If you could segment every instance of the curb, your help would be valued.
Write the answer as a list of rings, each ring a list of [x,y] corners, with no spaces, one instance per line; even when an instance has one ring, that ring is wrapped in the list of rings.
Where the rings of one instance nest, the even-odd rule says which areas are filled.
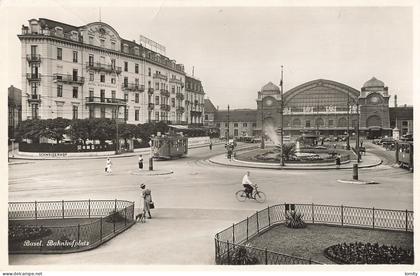
[[[131,175],[148,176],[156,176],[165,175],[169,175],[175,173],[172,171],[160,171],[162,172],[156,171],[146,171],[143,173],[135,172],[131,171],[130,173]],[[155,172],[157,173],[154,173]]]
[[[208,160],[208,161],[214,164],[225,166],[229,166],[243,168],[263,169],[280,170],[345,170],[345,169],[349,170],[354,169],[351,167],[342,167],[338,168],[332,167],[292,167],[288,166],[282,167],[257,167],[249,165],[243,165],[233,164],[223,163],[209,159]],[[372,164],[359,166],[358,168],[361,169],[369,168],[381,165],[383,162],[382,158],[381,160],[380,158],[379,162]]]
[[[369,181],[353,180],[343,180],[337,179],[337,182],[341,183],[352,184],[381,184],[377,182],[372,180],[373,181]]]

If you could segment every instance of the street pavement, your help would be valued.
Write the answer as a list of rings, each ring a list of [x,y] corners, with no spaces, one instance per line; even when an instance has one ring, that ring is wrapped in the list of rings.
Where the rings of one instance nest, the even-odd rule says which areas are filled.
[[[113,159],[113,175],[104,174],[105,159],[65,160],[34,160],[30,163],[16,164],[9,167],[9,201],[109,199],[135,200],[137,209],[140,199],[140,191],[139,184],[144,182],[151,189],[157,209],[152,210],[153,218],[145,223],[139,223],[96,249],[79,253],[58,255],[9,255],[10,265],[26,264],[63,265],[75,264],[86,265],[92,264],[139,265],[166,264],[170,265],[183,264],[214,264],[214,234],[266,206],[281,203],[310,203],[413,210],[413,174],[405,170],[393,167],[391,155],[380,148],[366,142],[367,152],[385,160],[381,166],[359,170],[359,179],[373,180],[379,184],[367,185],[338,183],[338,179],[351,179],[351,170],[314,170],[308,171],[253,169],[222,166],[208,162],[209,157],[224,153],[223,145],[214,146],[212,152],[207,148],[190,149],[187,157],[175,160],[155,162],[155,169],[175,172],[168,175],[154,175],[150,176],[137,174],[137,156]],[[242,188],[241,180],[246,170],[250,170],[252,179],[267,195],[267,203],[261,204],[250,201],[238,202],[233,193]],[[143,155],[144,159],[148,161],[148,155]],[[149,167],[146,161],[145,168]]]

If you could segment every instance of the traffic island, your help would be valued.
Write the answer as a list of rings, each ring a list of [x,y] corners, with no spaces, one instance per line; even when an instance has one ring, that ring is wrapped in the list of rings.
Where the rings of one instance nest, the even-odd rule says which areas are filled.
[[[121,233],[135,224],[134,215],[134,202],[119,200],[85,200],[83,201],[59,201],[9,202],[9,230],[8,234],[9,254],[48,254],[71,253],[89,250],[97,247]]]
[[[145,170],[131,171],[132,176],[133,175],[146,176],[155,176],[166,175],[173,174],[173,171],[171,170],[163,170],[157,169],[159,170]]]
[[[351,179],[353,180],[342,180],[338,179],[337,182],[341,183],[352,184],[364,184],[362,185],[369,184],[379,184],[381,183],[372,180],[368,181],[358,180]]]

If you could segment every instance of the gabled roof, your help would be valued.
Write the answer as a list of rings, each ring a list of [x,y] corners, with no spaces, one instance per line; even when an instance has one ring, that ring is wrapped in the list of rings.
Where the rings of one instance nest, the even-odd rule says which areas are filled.
[[[66,33],[73,31],[78,31],[80,27],[78,27],[60,22],[44,18],[40,18],[39,20],[41,28],[45,28],[47,24],[49,29],[54,29],[55,27],[59,27],[63,28],[63,32]]]
[[[217,111],[217,110],[213,104],[210,100],[211,99],[204,99],[204,112],[207,113],[216,113]]]

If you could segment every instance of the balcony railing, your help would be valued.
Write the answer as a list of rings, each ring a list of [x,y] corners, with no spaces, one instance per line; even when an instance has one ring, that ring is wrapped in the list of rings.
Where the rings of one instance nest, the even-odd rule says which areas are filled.
[[[135,91],[137,91],[144,92],[145,88],[144,85],[142,85],[134,83],[123,83],[122,86],[122,90]]]
[[[148,88],[148,94],[153,94],[154,93],[154,89],[152,88]]]
[[[86,104],[101,104],[112,105],[116,105],[123,106],[127,104],[126,100],[124,99],[111,98],[99,97],[86,97]]]
[[[149,102],[148,107],[149,110],[153,110],[155,105],[153,104],[155,103],[150,103]]]
[[[161,104],[160,107],[161,110],[166,111],[170,111],[171,108],[170,105],[165,104]]]
[[[27,79],[30,81],[40,81],[41,79],[41,74],[38,73],[38,74],[27,73]]]
[[[97,62],[92,62],[94,63],[89,62],[85,64],[87,68],[92,70],[110,72],[114,72],[118,74],[119,74],[122,72],[122,68],[108,64],[104,64]]]
[[[185,110],[184,107],[178,107],[176,110],[177,113],[184,113]]]
[[[160,91],[161,96],[166,97],[170,97],[170,92],[168,90],[162,89]]]
[[[32,62],[41,62],[41,55],[37,54],[31,54],[26,56],[27,60],[27,61],[31,63]]]
[[[168,82],[172,83],[176,83],[182,85],[183,85],[183,84],[182,80],[172,78],[168,80],[170,81]]]
[[[185,100],[185,104],[188,105],[190,104],[190,101],[189,100]]]
[[[28,97],[28,102],[37,102],[41,101],[41,96],[38,94],[29,94]]]
[[[176,94],[176,98],[182,101],[183,99],[184,101],[184,95],[182,93],[178,92]]]
[[[54,74],[53,77],[53,81],[67,83],[85,84],[84,83],[84,77],[79,76],[75,76],[68,74]]]
[[[156,79],[161,79],[167,81],[168,79],[168,77],[164,75],[159,73],[155,73],[154,75],[153,73],[153,78]]]

